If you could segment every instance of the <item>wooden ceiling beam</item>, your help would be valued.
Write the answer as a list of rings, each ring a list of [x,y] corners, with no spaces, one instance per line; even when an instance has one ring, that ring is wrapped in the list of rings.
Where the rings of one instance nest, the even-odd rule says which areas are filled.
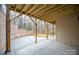
[[[53,5],[49,7],[36,14],[36,16],[38,16],[42,14],[46,11],[56,6],[57,5]]]
[[[26,4],[28,5],[25,5],[22,11],[23,13],[24,11],[26,15],[27,14],[27,10],[32,6],[30,4]]]
[[[44,20],[44,21],[47,21],[47,22],[53,22],[56,19],[60,18],[59,18],[67,15],[69,15],[74,13],[74,14],[79,12],[79,8],[78,8],[79,6],[77,7],[77,5],[75,5],[75,6],[74,5],[67,5],[65,4],[65,5],[49,5],[49,8],[48,5],[46,6],[45,4],[44,5],[39,5],[40,4],[32,5],[32,4],[23,5],[23,6],[21,5],[21,8],[20,5],[17,6],[17,4],[11,4],[10,9],[16,12],[20,11],[20,13],[22,13],[25,12],[25,15],[28,15],[28,12],[29,14],[32,14],[28,16],[34,15],[32,17],[38,18],[38,19]],[[74,8],[69,7],[72,6],[73,7],[74,6]],[[21,15],[18,15],[16,18]],[[46,18],[47,16],[48,18]],[[66,7],[67,7],[67,8]],[[65,8],[66,8],[66,9]],[[18,10],[17,9],[18,9]],[[19,9],[20,9],[20,10]]]
[[[21,13],[23,13],[23,9],[25,8],[25,4],[24,4],[21,9]]]
[[[10,4],[12,5],[8,5],[10,6],[9,9],[14,10],[16,6],[15,4]]]
[[[44,5],[29,15],[34,15],[35,14],[45,7],[46,7],[46,4]]]
[[[49,16],[51,15],[51,16],[55,14],[59,14],[63,13],[64,14],[69,14],[75,12],[77,12],[78,9],[79,11],[78,7],[74,7],[73,5],[69,5],[71,6],[67,6],[53,13],[50,13]],[[67,13],[65,13],[66,11]],[[77,8],[77,9],[76,10],[76,8]],[[70,12],[68,12],[68,11],[69,11]],[[61,15],[59,15],[59,16],[60,16]]]
[[[59,9],[64,7],[66,5],[60,5],[60,6],[50,10],[38,16],[40,17],[46,15],[50,13],[54,13],[53,12],[58,10]]]
[[[16,12],[17,5],[15,5],[15,10],[14,11]]]
[[[30,13],[36,9],[36,7],[40,4],[37,4],[33,6],[27,13]]]

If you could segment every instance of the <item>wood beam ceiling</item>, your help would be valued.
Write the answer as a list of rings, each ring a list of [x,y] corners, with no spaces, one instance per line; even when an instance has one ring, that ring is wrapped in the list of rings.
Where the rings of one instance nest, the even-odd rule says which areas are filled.
[[[26,14],[27,14],[27,12],[32,5],[29,4],[25,5],[25,6],[22,11],[23,12]]]
[[[23,5],[25,4],[22,5],[18,4],[20,5],[15,4],[11,4],[10,9],[17,12],[22,13],[26,15],[28,15],[35,18],[44,20],[48,22],[52,22],[56,20],[56,19],[64,16],[64,15],[68,15],[73,13],[77,13],[78,12],[79,14],[79,5],[65,5],[67,4],[61,5],[57,5],[53,4],[55,5],[51,4],[50,5],[46,4],[40,4],[42,5],[38,4],[34,5],[36,4],[29,4]]]
[[[72,5],[71,6],[67,6],[61,9],[58,9],[60,10],[53,12],[55,13],[51,13],[48,15],[52,17],[53,14],[53,17],[57,19],[58,18],[60,18],[68,15],[75,14],[79,13],[79,6],[77,7],[76,7]]]
[[[29,15],[33,15],[37,13],[42,9],[47,6],[45,5],[47,4],[43,5],[35,11]]]
[[[36,8],[37,7],[40,5],[38,4],[36,5],[34,5],[30,10],[29,9],[27,13],[29,14],[33,12]]]
[[[45,11],[49,10],[57,5],[52,5],[50,6],[49,6],[45,9],[41,11],[35,15],[36,17],[43,14]]]
[[[46,12],[41,15],[37,16],[39,17],[44,16],[48,14],[53,13],[55,11],[56,11],[61,8],[65,7],[67,5],[58,5],[58,6]]]

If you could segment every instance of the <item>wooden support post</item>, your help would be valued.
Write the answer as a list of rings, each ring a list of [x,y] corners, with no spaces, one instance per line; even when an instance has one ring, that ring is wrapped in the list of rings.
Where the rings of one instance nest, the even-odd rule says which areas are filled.
[[[46,37],[48,40],[48,24],[46,23],[45,22],[46,26],[46,31],[47,33]]]
[[[35,33],[36,31],[35,36],[35,43],[37,43],[37,24],[35,24],[35,30],[36,28]]]
[[[48,24],[47,27],[47,40],[48,38],[48,32],[49,34],[48,28]]]
[[[35,23],[34,21],[30,16],[28,17],[32,20],[35,25],[35,43],[37,43],[37,26],[38,22],[37,24],[37,18]]]
[[[54,23],[52,27],[53,32],[52,33],[54,38]]]
[[[36,28],[35,32],[36,32],[35,36],[36,40],[35,38],[35,43],[37,43],[37,21],[36,19],[35,30]]]
[[[11,50],[10,47],[10,14],[9,5],[7,3],[6,8],[6,49],[5,53],[9,52]]]
[[[42,35],[42,20],[41,22],[41,31],[40,31]]]

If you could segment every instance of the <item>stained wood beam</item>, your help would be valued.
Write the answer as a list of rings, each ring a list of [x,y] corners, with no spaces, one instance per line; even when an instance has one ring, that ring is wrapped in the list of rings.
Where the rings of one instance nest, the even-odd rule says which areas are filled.
[[[49,10],[57,5],[53,5],[41,11],[35,15],[35,16],[39,17],[38,16],[43,14],[45,11]]]
[[[37,4],[33,6],[27,13],[30,13],[36,9],[36,7],[40,4]]]
[[[42,19],[47,22],[50,23],[52,22],[50,21],[54,21],[54,18],[47,16],[43,16],[39,18]]]
[[[39,24],[40,23],[40,19],[38,22],[38,23],[33,20],[30,16],[28,16],[32,21],[35,25],[36,23]],[[36,18],[36,20],[37,20],[37,19]]]
[[[65,7],[65,5],[60,5],[60,6],[50,10],[38,16],[41,17],[48,14],[53,13],[55,11],[56,11],[61,8]]]
[[[25,11],[26,12],[30,6],[29,4],[25,4],[22,10],[23,11]]]
[[[10,4],[9,7],[10,5],[10,10],[11,10],[15,11],[16,5],[17,4]]]
[[[37,23],[29,16],[28,16],[32,21],[35,25]]]
[[[15,11],[14,9],[15,13],[17,8],[17,3],[15,6]]]
[[[23,5],[23,8],[22,6],[21,11],[19,15],[15,17],[11,20],[9,21],[12,21],[19,17],[23,14],[22,10],[24,9],[25,5]],[[15,10],[15,12],[16,12],[16,11]]]
[[[12,19],[13,20],[14,20],[22,15],[23,14],[19,14],[19,15]]]
[[[21,15],[23,12],[24,7],[25,9],[25,4],[24,4],[21,9]]]
[[[28,14],[27,11],[28,13],[28,9],[33,5],[27,4],[24,9],[26,15]]]
[[[45,5],[44,5],[32,13],[30,14],[33,15],[35,14],[45,7],[47,6]]]

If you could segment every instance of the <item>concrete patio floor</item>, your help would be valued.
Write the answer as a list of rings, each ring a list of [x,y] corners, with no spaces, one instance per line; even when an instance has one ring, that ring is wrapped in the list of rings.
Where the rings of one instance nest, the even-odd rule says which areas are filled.
[[[52,38],[46,39],[46,37],[38,37],[38,42],[36,45],[34,41],[35,39],[35,37],[33,36],[25,36],[27,37],[23,37],[12,40],[11,44],[12,42],[11,47],[11,52],[7,54],[16,55],[72,55],[76,54],[76,48],[74,47],[72,47],[68,45],[64,45],[64,44],[59,42],[54,39],[56,38]]]

